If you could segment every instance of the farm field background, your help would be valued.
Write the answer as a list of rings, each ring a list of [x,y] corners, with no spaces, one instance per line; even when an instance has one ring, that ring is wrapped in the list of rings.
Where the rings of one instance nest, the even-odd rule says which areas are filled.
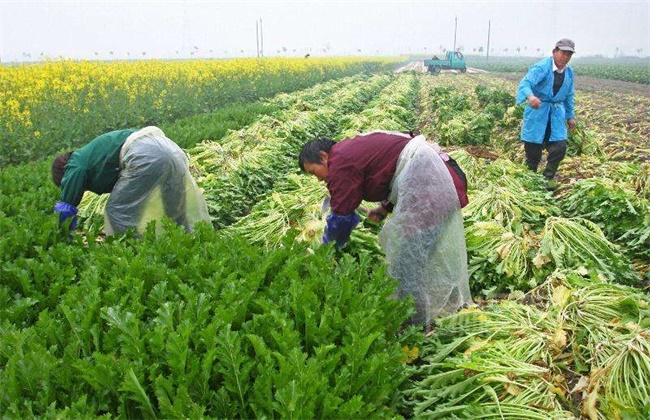
[[[650,57],[621,57],[616,59],[596,57],[583,57],[576,55],[571,61],[571,66],[578,76],[586,76],[612,80],[618,80],[646,84],[650,84]],[[468,62],[469,66],[496,72],[513,72],[525,74],[529,66],[538,61],[542,57],[506,57],[498,56],[488,58],[484,57],[468,56]]]
[[[650,303],[647,286],[650,275],[650,97],[645,83],[628,83],[621,90],[583,89],[577,77],[576,112],[581,125],[570,139],[569,155],[560,167],[562,187],[554,193],[545,192],[541,177],[526,170],[518,137],[522,109],[513,105],[517,78],[500,74],[425,74],[393,71],[400,61],[355,59],[304,65],[305,60],[272,61],[272,84],[249,62],[226,63],[247,70],[250,77],[232,85],[215,73],[196,77],[201,83],[179,85],[172,101],[160,96],[160,79],[127,79],[120,90],[109,79],[86,79],[82,93],[66,97],[67,85],[42,84],[39,67],[1,70],[4,86],[20,79],[21,96],[7,93],[2,102],[15,101],[13,117],[3,120],[0,184],[0,411],[8,416],[233,417],[461,417],[498,416],[518,418],[647,418],[650,414]],[[389,300],[395,284],[387,275],[376,237],[379,227],[364,220],[344,253],[318,244],[324,221],[319,207],[326,188],[298,171],[296,157],[302,143],[318,135],[340,139],[374,129],[421,132],[451,152],[469,176],[470,204],[464,211],[472,291],[477,305],[440,319],[431,335],[403,326],[412,302]],[[213,222],[187,235],[172,224],[150,227],[143,237],[102,237],[102,197],[85,196],[81,233],[71,237],[59,227],[51,209],[59,194],[50,179],[50,160],[55,153],[86,142],[105,129],[155,123],[188,151],[198,184],[203,188]],[[160,74],[178,73],[164,87],[170,89],[198,67],[160,64]],[[86,92],[102,92],[106,100],[93,116],[84,116]],[[137,99],[147,99],[141,107],[127,107],[126,93],[132,85],[139,87]],[[69,98],[51,110],[29,96]],[[63,74],[85,74],[77,68]]]

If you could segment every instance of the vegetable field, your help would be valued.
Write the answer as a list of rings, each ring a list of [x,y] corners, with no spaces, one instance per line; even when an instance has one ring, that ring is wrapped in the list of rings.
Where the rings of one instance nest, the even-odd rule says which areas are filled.
[[[494,74],[426,74],[391,71],[398,62],[358,60],[317,63],[317,69],[305,70],[301,59],[274,63],[274,83],[266,91],[263,72],[233,86],[224,75],[212,74],[197,85],[181,85],[172,104],[141,79],[141,96],[165,108],[205,99],[200,105],[160,116],[147,107],[131,109],[117,102],[102,109],[105,126],[83,116],[81,97],[73,97],[66,119],[54,112],[45,121],[21,119],[31,104],[6,92],[3,101],[15,101],[20,112],[3,122],[0,193],[0,411],[5,417],[244,418],[537,418],[644,419],[650,417],[650,136],[650,97],[625,93],[581,90],[577,78],[576,112],[580,124],[569,140],[568,155],[560,167],[561,188],[547,193],[542,176],[525,169],[519,136],[522,108],[513,105],[517,82]],[[388,275],[377,237],[380,227],[363,219],[344,251],[319,244],[325,218],[320,206],[326,187],[298,170],[297,155],[303,143],[319,135],[339,140],[375,129],[419,132],[442,145],[457,160],[468,176],[470,203],[463,211],[474,305],[439,319],[430,334],[403,325],[413,309],[411,301],[391,299],[396,283]],[[51,212],[59,193],[50,179],[50,161],[56,152],[78,144],[69,142],[72,136],[144,124],[157,124],[189,153],[192,171],[205,196],[212,220],[188,234],[169,221],[150,225],[141,239],[129,234],[106,238],[102,233],[104,197],[86,193],[80,209],[80,229],[69,236]],[[40,69],[2,69],[2,84],[21,76],[22,93],[38,87]],[[110,92],[105,79],[88,80],[88,92]],[[174,71],[187,75],[182,63],[173,63]]]

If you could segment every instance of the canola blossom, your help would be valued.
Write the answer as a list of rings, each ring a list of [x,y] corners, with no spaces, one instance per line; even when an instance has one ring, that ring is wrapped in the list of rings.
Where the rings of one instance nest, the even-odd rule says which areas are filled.
[[[122,128],[156,125],[192,115],[209,112],[227,104],[250,102],[282,92],[291,92],[331,79],[366,71],[383,70],[396,63],[393,59],[337,58],[266,58],[252,59],[177,61],[122,61],[116,62],[56,61],[30,65],[0,67],[0,167],[49,156],[60,151],[80,146],[103,132]]]

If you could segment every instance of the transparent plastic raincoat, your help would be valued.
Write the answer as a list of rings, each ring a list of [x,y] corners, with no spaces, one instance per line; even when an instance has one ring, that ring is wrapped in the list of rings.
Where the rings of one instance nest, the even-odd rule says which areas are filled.
[[[398,294],[400,298],[410,295],[414,297],[416,310],[411,322],[427,324],[435,317],[452,312],[465,305],[472,303],[468,281],[467,258],[463,221],[459,199],[450,174],[439,154],[440,150],[437,145],[427,142],[423,136],[417,136],[409,142],[400,155],[392,182],[389,200],[395,204],[392,215],[386,221],[380,235],[380,240],[389,265],[389,274],[399,281]]]
[[[206,203],[189,170],[189,161],[184,151],[170,139],[157,127],[146,127],[130,135],[122,146],[120,154],[120,176],[111,193],[105,208],[105,233],[110,235],[116,232],[122,232],[131,227],[135,227],[139,232],[143,232],[149,222],[153,220],[160,220],[165,216],[171,218],[179,225],[184,226],[186,231],[191,231],[196,222],[210,220]],[[159,222],[156,227],[158,233],[162,227]]]

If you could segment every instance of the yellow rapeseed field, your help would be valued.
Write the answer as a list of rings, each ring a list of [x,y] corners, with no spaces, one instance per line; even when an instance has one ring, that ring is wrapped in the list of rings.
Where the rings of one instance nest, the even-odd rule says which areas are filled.
[[[75,61],[57,61],[25,65],[0,67],[0,166],[48,156],[63,148],[77,146],[105,131],[161,123],[196,114],[208,112],[226,104],[252,101],[278,93],[296,90],[330,79],[366,70],[381,70],[395,62],[389,59],[340,58],[265,58],[249,59],[175,61],[160,61],[154,60],[107,62]]]

